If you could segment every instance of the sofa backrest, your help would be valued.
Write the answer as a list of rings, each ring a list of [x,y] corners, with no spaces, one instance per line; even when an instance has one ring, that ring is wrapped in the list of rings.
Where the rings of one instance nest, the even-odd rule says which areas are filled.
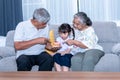
[[[6,42],[5,46],[14,47],[14,36],[15,30],[12,30],[8,31],[6,38]],[[50,26],[50,30],[53,29],[55,34],[55,37],[59,36],[58,35],[58,25],[48,25]]]
[[[112,50],[113,45],[119,42],[119,36],[117,28],[116,23],[112,22],[93,22],[93,28],[94,28],[97,35],[99,39],[99,44],[103,47],[105,52],[107,53],[111,53],[111,48]]]
[[[119,35],[119,40],[118,38],[120,44],[120,26],[117,26],[118,33]]]
[[[97,34],[99,38],[99,42],[116,42],[114,43],[118,42],[118,37],[119,37],[116,25],[116,23],[112,22],[94,22],[93,24],[94,30],[95,28],[96,34]]]
[[[54,30],[55,38],[58,37],[58,29],[59,25],[49,25],[50,30]]]
[[[12,30],[8,32],[6,38],[6,46],[13,47],[14,47],[14,30]]]
[[[99,39],[98,43],[102,46],[106,54],[107,53],[111,53],[112,51],[111,50],[114,44],[118,43],[119,41],[120,43],[120,28],[118,29],[119,28],[115,26],[117,25],[113,22],[93,22],[93,27]],[[6,43],[6,46],[12,46],[13,48],[14,44],[14,40],[13,42],[14,36],[14,30],[10,31],[7,33]],[[58,29],[59,25],[49,25],[51,30],[52,29],[53,29],[55,33],[55,37],[59,36],[58,35]],[[119,30],[119,32],[117,31]]]

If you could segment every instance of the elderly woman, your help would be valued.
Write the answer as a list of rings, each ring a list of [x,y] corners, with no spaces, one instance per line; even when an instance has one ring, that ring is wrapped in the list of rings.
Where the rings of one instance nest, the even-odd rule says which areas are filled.
[[[83,12],[79,12],[75,14],[74,17],[73,21],[73,25],[75,32],[75,39],[73,40],[70,39],[65,42],[69,45],[73,45],[74,47],[71,52],[72,52],[73,55],[71,63],[72,63],[72,69],[75,71],[79,71],[77,70],[84,71],[93,71],[94,69],[94,67],[102,56],[104,55],[103,48],[99,45],[98,45],[97,41],[98,43],[98,38],[94,31],[93,27],[90,26],[92,26],[92,22],[88,16]]]

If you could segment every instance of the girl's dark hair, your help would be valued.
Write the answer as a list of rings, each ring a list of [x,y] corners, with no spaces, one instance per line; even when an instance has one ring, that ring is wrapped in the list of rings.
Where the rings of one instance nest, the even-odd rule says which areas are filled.
[[[74,17],[75,18],[79,18],[81,23],[84,24],[88,25],[86,26],[91,26],[92,25],[92,21],[90,19],[87,15],[87,14],[83,12],[79,12],[75,14]]]
[[[68,25],[70,24],[64,23],[62,24],[61,24],[58,30],[58,32],[63,33],[69,33],[69,35],[72,30],[73,36],[73,41],[75,37],[74,29],[70,27],[72,26]]]

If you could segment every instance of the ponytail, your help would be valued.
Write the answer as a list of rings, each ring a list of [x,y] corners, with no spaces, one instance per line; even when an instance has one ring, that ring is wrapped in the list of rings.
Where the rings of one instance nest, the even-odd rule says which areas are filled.
[[[75,38],[75,32],[73,28],[71,28],[71,29],[73,36],[73,41]]]

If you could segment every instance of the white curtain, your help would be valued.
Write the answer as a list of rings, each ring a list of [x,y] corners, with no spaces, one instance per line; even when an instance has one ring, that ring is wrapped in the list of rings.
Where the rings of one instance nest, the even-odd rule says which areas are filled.
[[[44,0],[22,0],[23,12],[23,19],[26,20],[30,18],[32,18],[32,17],[34,10],[41,7],[46,8],[46,1]]]
[[[120,18],[119,14],[120,14],[119,6],[120,0],[79,0],[79,11],[81,11],[86,12],[93,21],[110,21],[119,20]]]
[[[26,20],[30,18],[30,16],[31,18],[34,10],[34,9],[42,7],[46,8],[49,12],[51,16],[50,24],[57,24],[66,23],[70,23],[71,25],[73,17],[73,16],[77,11],[77,0],[22,0],[23,2],[23,14],[24,20]]]
[[[49,9],[49,11],[51,15],[51,23],[55,24],[68,23],[72,23],[73,16],[77,11],[77,0],[47,0],[47,6],[46,4],[48,11]]]
[[[36,8],[40,8],[41,7],[46,8],[49,12],[51,16],[51,18],[50,23],[53,24],[59,24],[63,23],[67,22],[65,23],[70,23],[71,25],[73,17],[73,16],[77,11],[78,7],[77,6],[77,0],[22,0],[23,2],[23,14],[24,20],[26,20],[32,17],[33,12]],[[79,0],[79,11],[82,11],[87,13],[90,18],[94,21],[116,21],[120,20],[120,14],[119,16],[120,12],[119,7],[120,0]]]

